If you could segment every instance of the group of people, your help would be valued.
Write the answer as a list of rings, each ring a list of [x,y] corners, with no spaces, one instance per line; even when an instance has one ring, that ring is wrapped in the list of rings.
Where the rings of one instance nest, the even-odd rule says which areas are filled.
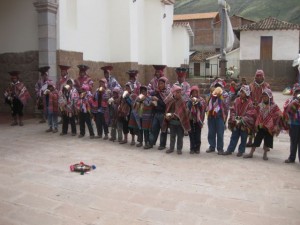
[[[170,144],[165,153],[173,153],[176,148],[177,154],[182,154],[184,134],[189,136],[191,154],[199,154],[201,145],[201,131],[207,115],[208,135],[209,148],[205,151],[209,153],[216,152],[220,155],[231,155],[235,150],[240,139],[237,157],[252,158],[256,148],[264,141],[263,147],[264,151],[263,159],[268,160],[267,154],[273,146],[273,137],[279,134],[282,129],[289,130],[290,140],[290,157],[284,162],[289,163],[295,162],[297,152],[300,161],[300,84],[295,84],[293,88],[293,96],[286,101],[282,112],[274,101],[270,85],[265,82],[264,70],[257,70],[253,82],[248,85],[244,79],[238,87],[231,87],[227,92],[225,80],[217,78],[212,82],[209,95],[204,98],[200,95],[199,86],[192,86],[185,80],[187,73],[187,68],[176,68],[177,80],[172,86],[164,73],[165,65],[153,65],[155,72],[154,76],[148,85],[143,85],[137,80],[138,70],[128,70],[129,79],[127,83],[122,87],[112,75],[113,66],[101,67],[105,76],[100,79],[97,88],[87,73],[89,67],[85,65],[78,65],[79,75],[75,80],[71,79],[68,74],[69,66],[60,65],[61,77],[57,84],[50,80],[48,76],[49,66],[38,68],[41,76],[35,87],[37,108],[42,110],[49,126],[46,132],[58,133],[58,116],[62,117],[62,129],[60,135],[66,135],[70,124],[72,137],[77,135],[76,123],[79,123],[80,131],[78,137],[81,138],[85,136],[87,127],[91,139],[101,138],[122,144],[128,143],[148,150],[158,143],[158,150],[166,149],[168,133],[170,133]],[[10,104],[12,111],[13,121],[11,125],[22,125],[23,107],[30,97],[29,93],[23,83],[19,81],[19,71],[10,72],[12,82],[4,93],[6,103]],[[232,132],[229,145],[224,152],[224,132],[227,126]],[[245,154],[246,147],[251,147],[250,153]],[[92,125],[93,120],[97,128],[95,133]],[[111,128],[109,137],[109,126]]]

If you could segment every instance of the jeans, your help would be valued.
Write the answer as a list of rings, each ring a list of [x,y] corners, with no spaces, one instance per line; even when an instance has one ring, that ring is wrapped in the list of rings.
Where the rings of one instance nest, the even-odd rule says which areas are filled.
[[[160,132],[160,147],[166,147],[167,137],[167,132],[161,132],[162,125],[164,118],[164,114],[162,113],[156,113],[153,118],[151,131],[150,132],[150,143],[151,145],[155,145],[158,138]]]
[[[221,114],[220,113],[215,117],[209,117],[208,120],[208,141],[211,149],[215,149],[217,146],[217,150],[219,151],[223,151],[224,143],[224,134],[225,126],[224,121]],[[217,141],[216,143],[216,139],[217,137]]]
[[[231,138],[230,139],[230,143],[227,149],[228,152],[234,152],[238,142],[238,141],[241,136],[241,142],[239,146],[238,151],[240,153],[244,153],[245,151],[247,139],[248,134],[247,132],[242,130],[239,128],[235,128],[232,132]]]
[[[297,152],[297,148],[298,150],[298,158],[300,163],[300,125],[292,125],[291,124],[289,133],[290,139],[290,154],[289,158],[291,161],[295,161]]]
[[[56,129],[58,128],[58,115],[57,113],[53,113],[48,111],[47,116],[48,114],[47,120],[48,118],[48,122],[49,128]]]

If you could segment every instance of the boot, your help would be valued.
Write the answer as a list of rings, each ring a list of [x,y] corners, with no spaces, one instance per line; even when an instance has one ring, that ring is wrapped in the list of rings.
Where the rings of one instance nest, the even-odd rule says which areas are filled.
[[[253,143],[252,144],[253,140],[253,137],[249,137],[248,141],[246,145],[246,147],[252,147]]]
[[[21,115],[20,117],[19,115],[19,126],[23,126],[24,125],[22,119]]]
[[[271,150],[269,148],[264,146],[263,149],[264,149],[263,160],[268,160],[267,153],[267,152]]]
[[[253,154],[255,150],[255,149],[253,146],[249,154],[244,155],[243,158],[253,158]]]
[[[104,138],[102,139],[104,140],[108,140],[108,134],[105,134]]]
[[[127,143],[128,134],[124,134],[124,140],[120,141],[119,144],[123,144]]]
[[[16,116],[13,116],[13,120],[11,124],[11,126],[15,126],[18,125],[17,118]]]
[[[149,149],[153,147],[149,142],[147,142],[144,147],[144,149]]]

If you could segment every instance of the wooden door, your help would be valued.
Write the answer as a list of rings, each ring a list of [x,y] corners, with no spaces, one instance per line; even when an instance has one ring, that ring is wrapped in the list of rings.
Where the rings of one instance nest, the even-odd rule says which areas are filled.
[[[260,53],[260,59],[263,60],[272,60],[272,36],[261,36],[261,40]]]

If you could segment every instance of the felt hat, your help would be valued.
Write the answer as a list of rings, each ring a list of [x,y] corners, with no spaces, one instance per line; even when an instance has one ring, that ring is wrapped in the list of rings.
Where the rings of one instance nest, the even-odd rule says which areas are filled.
[[[86,72],[89,68],[89,67],[85,65],[81,64],[76,66],[79,68],[80,72],[83,72],[81,71]]]

